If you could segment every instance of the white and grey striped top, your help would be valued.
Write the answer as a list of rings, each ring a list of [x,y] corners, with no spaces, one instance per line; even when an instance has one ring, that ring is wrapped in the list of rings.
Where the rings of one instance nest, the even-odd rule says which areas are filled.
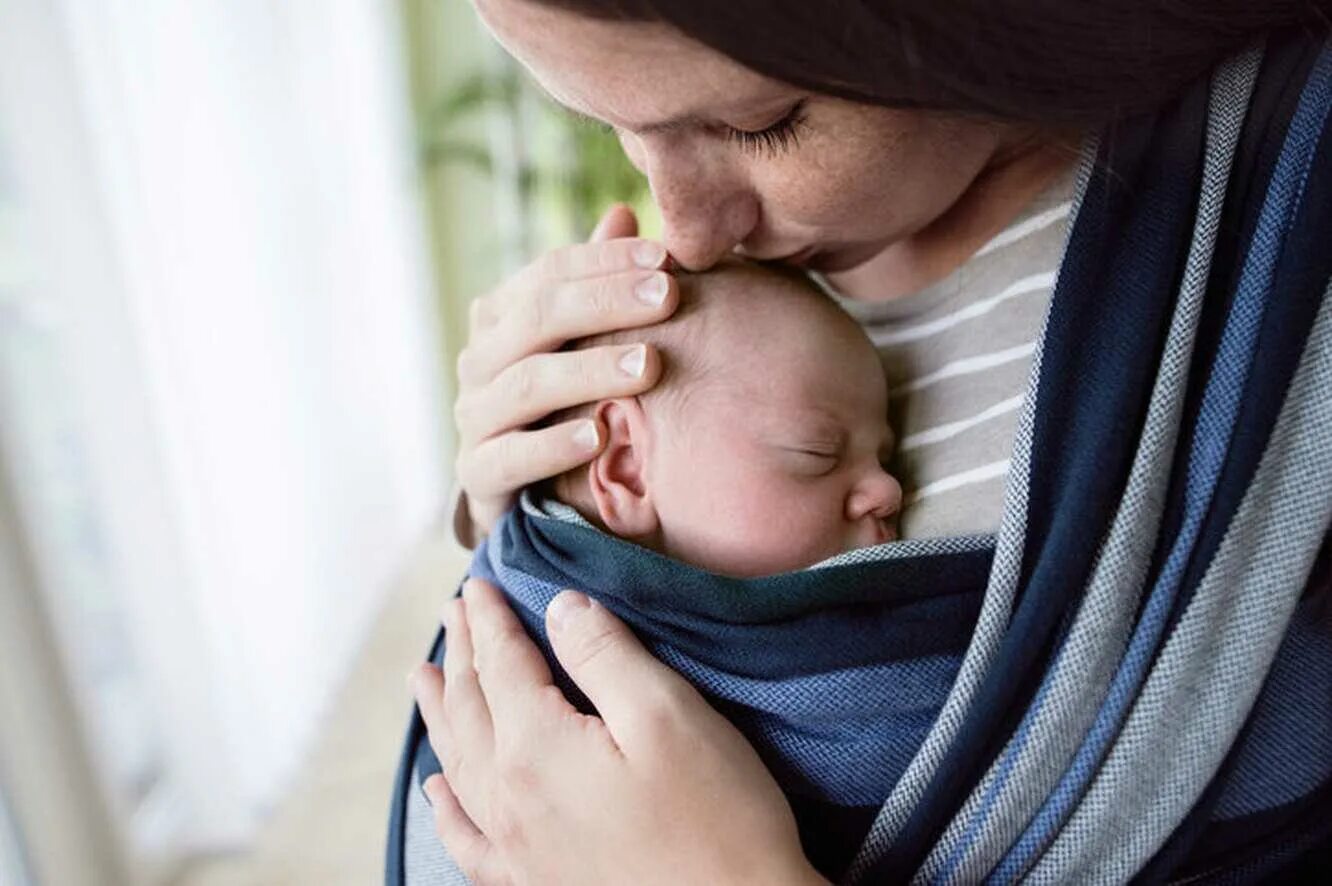
[[[918,293],[882,302],[836,300],[863,325],[880,352],[890,389],[890,421],[899,441],[889,468],[903,486],[904,502],[899,531],[903,539],[997,532],[1002,511],[1004,486],[1019,413],[1036,344],[1053,291],[1057,268],[1066,242],[1076,178],[1072,170],[1047,188],[1018,218],[948,277]]]

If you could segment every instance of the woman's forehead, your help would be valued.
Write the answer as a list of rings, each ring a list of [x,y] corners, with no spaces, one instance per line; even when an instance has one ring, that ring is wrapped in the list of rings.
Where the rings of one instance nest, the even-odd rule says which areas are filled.
[[[629,132],[644,133],[765,110],[754,107],[768,101],[777,104],[788,99],[790,88],[750,70],[661,24],[594,19],[529,0],[474,0],[479,16],[506,50],[521,62],[554,100],[579,114],[604,121]]]

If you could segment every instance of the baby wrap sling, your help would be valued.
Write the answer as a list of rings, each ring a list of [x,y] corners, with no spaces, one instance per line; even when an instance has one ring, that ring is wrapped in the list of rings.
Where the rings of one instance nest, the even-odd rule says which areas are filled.
[[[754,744],[793,804],[808,857],[828,876],[846,882],[1246,882],[1310,871],[1332,844],[1332,560],[1326,541],[1332,512],[1332,50],[1324,35],[1286,35],[1229,63],[1172,104],[1104,131],[1084,160],[1069,240],[1038,350],[1012,456],[1003,523],[995,537],[913,540],[853,552],[799,572],[748,580],[721,578],[653,554],[527,503],[507,516],[477,554],[471,571],[500,585],[549,659],[542,623],[545,605],[564,586],[585,590],[629,624],[653,653],[692,681]],[[438,845],[418,784],[438,767],[416,715],[409,726],[391,813],[387,883],[463,882]],[[566,692],[586,710],[586,701],[555,666]]]

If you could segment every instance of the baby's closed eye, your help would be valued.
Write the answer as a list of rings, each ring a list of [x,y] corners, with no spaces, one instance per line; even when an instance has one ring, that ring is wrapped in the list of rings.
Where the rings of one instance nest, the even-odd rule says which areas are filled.
[[[783,457],[797,472],[811,476],[819,476],[829,473],[836,468],[840,460],[840,447],[820,444],[816,445],[797,445],[781,447],[779,451]]]

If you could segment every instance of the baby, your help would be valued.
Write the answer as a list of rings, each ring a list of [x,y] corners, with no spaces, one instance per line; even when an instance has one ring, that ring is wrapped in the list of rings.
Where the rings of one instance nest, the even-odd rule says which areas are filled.
[[[805,279],[772,268],[736,262],[702,274],[680,276],[681,306],[671,319],[655,327],[621,331],[575,343],[579,347],[648,341],[660,351],[664,375],[647,394],[599,401],[551,418],[594,415],[606,429],[605,447],[590,464],[553,479],[505,517],[474,555],[470,572],[499,588],[548,661],[557,684],[583,713],[596,711],[556,660],[545,632],[547,606],[563,587],[582,589],[627,624],[655,657],[688,679],[753,745],[790,801],[804,845],[855,848],[902,770],[864,765],[865,760],[898,759],[901,748],[919,746],[932,721],[919,713],[941,707],[972,625],[980,595],[920,593],[921,586],[952,587],[960,575],[989,568],[983,558],[932,559],[936,573],[908,568],[891,556],[865,556],[805,569],[841,553],[891,540],[901,487],[880,465],[893,441],[887,422],[887,384],[875,349],[857,324]],[[899,679],[906,656],[946,652],[928,678]],[[566,511],[570,506],[595,527],[590,530]]]
[[[840,553],[893,539],[901,495],[900,484],[881,467],[894,440],[887,423],[887,387],[875,348],[857,324],[802,276],[736,260],[704,274],[680,275],[681,307],[672,319],[656,327],[607,334],[578,342],[579,347],[648,340],[660,351],[665,371],[659,384],[642,396],[605,400],[576,411],[597,416],[608,432],[604,450],[588,465],[553,480],[546,491],[608,533],[717,574],[746,578],[800,569]]]

